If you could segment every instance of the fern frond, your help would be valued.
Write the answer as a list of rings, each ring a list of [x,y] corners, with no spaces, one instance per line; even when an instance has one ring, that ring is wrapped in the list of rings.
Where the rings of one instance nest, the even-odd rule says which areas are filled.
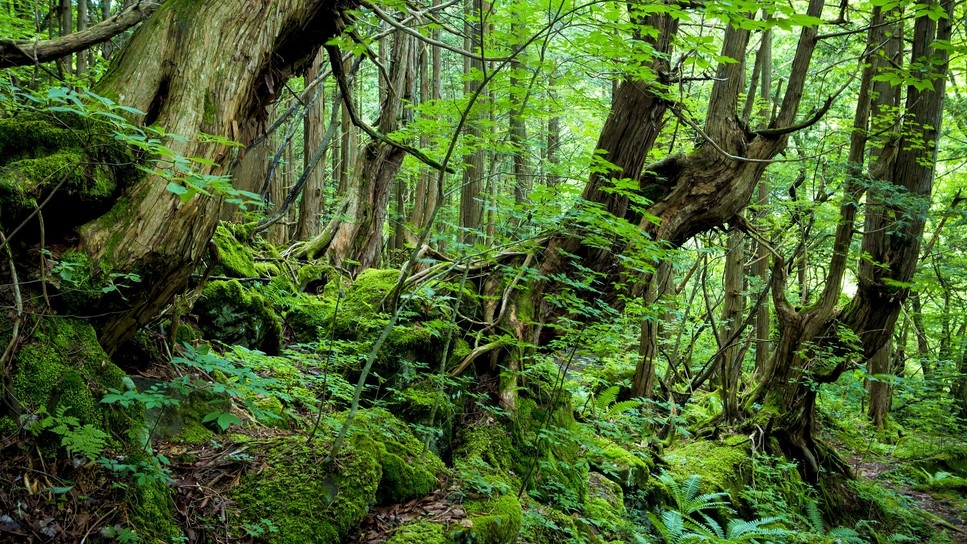
[[[812,532],[820,534],[824,534],[825,531],[824,524],[821,513],[818,506],[818,501],[814,500],[809,500],[806,505],[806,514],[810,524]]]
[[[845,544],[867,544],[867,542],[861,537],[857,531],[851,528],[843,527],[837,527],[830,530],[826,535],[827,537],[836,539]]]
[[[615,403],[608,409],[604,416],[607,419],[611,419],[621,415],[625,412],[636,409],[641,406],[642,402],[643,401],[635,399]]]
[[[597,413],[606,413],[610,405],[615,402],[620,391],[620,386],[612,386],[598,393],[594,401],[594,403]]]
[[[767,527],[780,519],[775,517],[768,517],[750,521],[738,519],[731,520],[728,524],[727,529],[727,540],[733,542],[752,541],[759,538],[764,538],[786,536],[790,534],[789,530],[779,527]]]

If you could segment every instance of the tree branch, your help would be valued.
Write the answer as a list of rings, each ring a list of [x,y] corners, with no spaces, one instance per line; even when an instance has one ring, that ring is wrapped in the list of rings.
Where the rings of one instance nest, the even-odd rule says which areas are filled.
[[[360,119],[352,104],[351,96],[341,64],[341,56],[338,46],[332,45],[325,45],[326,50],[329,55],[333,72],[343,96],[343,102],[353,124],[362,130],[373,139],[398,148],[413,156],[425,164],[437,170],[444,170],[450,173],[456,173],[454,169],[447,167],[429,157],[421,151],[411,146],[395,141],[387,136],[378,132]]]
[[[34,41],[28,40],[0,39],[0,68],[31,65],[54,60],[76,52],[85,50],[96,44],[104,42],[132,27],[148,17],[161,5],[161,1],[148,1],[142,0],[130,6],[117,15],[85,30],[55,39]]]

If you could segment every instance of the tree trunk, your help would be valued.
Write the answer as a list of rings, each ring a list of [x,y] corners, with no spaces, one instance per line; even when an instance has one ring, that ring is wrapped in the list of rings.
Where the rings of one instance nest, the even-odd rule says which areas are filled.
[[[483,61],[478,58],[465,58],[464,63],[464,95],[467,100],[476,99],[469,113],[472,119],[467,123],[464,137],[473,150],[463,158],[464,168],[460,196],[459,224],[461,228],[460,242],[471,245],[483,239],[482,231],[485,193],[484,194],[485,155],[484,148],[480,140],[482,134],[478,123],[474,119],[482,117],[482,106],[486,96],[482,89],[485,66]],[[468,14],[465,24],[465,48],[481,55],[485,29],[483,0],[467,0],[466,9]]]
[[[739,414],[738,397],[742,366],[742,361],[745,351],[741,339],[736,333],[742,326],[745,305],[744,286],[745,237],[736,227],[729,232],[724,277],[724,295],[722,313],[722,323],[719,332],[718,346],[721,353],[717,365],[716,376],[723,406],[723,413],[726,423],[731,423],[737,420]]]
[[[88,29],[88,0],[77,0],[77,28],[78,32],[82,32]],[[76,70],[76,76],[81,77],[87,73],[89,51],[82,51],[77,53]]]
[[[760,425],[779,440],[782,448],[799,462],[806,480],[816,481],[822,462],[833,460],[823,454],[824,448],[814,440],[816,386],[837,380],[854,355],[869,359],[889,343],[899,310],[909,292],[909,286],[918,260],[924,217],[910,214],[910,202],[884,201],[880,191],[868,196],[862,248],[863,260],[876,266],[861,266],[856,294],[841,312],[835,311],[849,242],[853,228],[852,215],[856,207],[855,195],[845,196],[831,264],[824,294],[814,306],[798,311],[784,298],[785,272],[781,262],[774,263],[773,296],[779,320],[779,339],[774,358],[772,375],[765,376],[752,400],[763,405]],[[924,15],[915,22],[912,59],[922,62],[930,58],[932,89],[907,88],[906,116],[898,139],[883,147],[871,173],[879,173],[899,191],[925,204],[929,202],[932,188],[947,66],[947,53],[943,48],[933,49],[933,43],[949,39],[952,21],[952,3],[947,3],[947,19],[935,21]],[[881,46],[874,34],[879,28],[874,24],[869,43],[874,47]],[[894,223],[894,218],[903,218],[902,223]]]
[[[327,175],[324,156],[312,170],[306,180],[300,202],[298,223],[294,238],[298,240],[308,240],[319,234],[323,228],[322,217],[325,206],[325,198],[324,194]],[[315,151],[322,142],[327,126],[325,110],[325,92],[320,88],[320,96],[309,108],[305,115],[303,128],[304,132],[303,170],[309,168]],[[314,81],[325,68],[325,54],[321,51],[314,59],[305,78],[306,82]],[[317,84],[322,86],[324,81]]]
[[[356,171],[341,194],[333,219],[319,236],[310,241],[300,253],[308,258],[318,258],[324,255],[333,264],[358,272],[378,265],[383,247],[383,227],[387,217],[389,199],[406,150],[380,141],[371,141],[359,156]],[[402,32],[396,32],[387,96],[382,105],[377,125],[380,133],[387,134],[398,128],[403,111],[403,105],[412,99],[416,49],[415,38]],[[330,56],[336,63],[338,58],[330,48]]]
[[[247,143],[255,137],[255,129],[266,116],[266,107],[276,96],[286,78],[311,59],[319,46],[342,30],[340,11],[351,5],[325,1],[283,0],[267,11],[260,1],[211,0],[197,3],[167,2],[140,27],[101,81],[98,91],[147,113],[136,120],[145,124],[157,123],[171,133],[191,136],[201,131]],[[80,245],[95,262],[108,264],[113,272],[136,272],[141,276],[140,297],[105,319],[100,331],[100,341],[109,353],[151,319],[184,288],[194,265],[202,258],[217,222],[221,198],[196,197],[184,203],[167,189],[164,181],[152,176],[130,188],[107,215],[82,227]],[[172,140],[166,144],[182,156],[207,158],[220,166],[200,166],[200,174],[222,175],[231,172],[237,158],[230,147],[202,142],[193,138],[183,142]]]

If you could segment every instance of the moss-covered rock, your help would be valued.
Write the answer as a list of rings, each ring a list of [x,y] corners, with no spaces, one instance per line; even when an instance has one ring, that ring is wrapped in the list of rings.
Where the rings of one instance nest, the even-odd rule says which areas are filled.
[[[695,440],[678,444],[664,452],[663,459],[667,465],[667,469],[678,482],[692,475],[699,475],[704,493],[724,491],[732,494],[743,486],[752,469],[750,450],[747,437],[733,436],[721,442],[706,440]]]
[[[441,524],[427,521],[416,521],[404,525],[399,528],[387,542],[387,544],[447,544],[451,542],[447,536],[445,527]]]
[[[284,438],[267,452],[262,470],[247,475],[231,495],[237,506],[235,523],[237,536],[243,535],[243,525],[261,523],[263,519],[270,520],[278,531],[264,535],[270,543],[287,544],[328,544],[342,541],[364,518],[369,508],[376,502],[377,489],[382,476],[378,443],[366,436],[356,435],[351,437],[332,466],[322,465],[329,445],[318,441],[315,446],[307,446],[303,438]]]
[[[115,138],[111,127],[72,114],[58,113],[56,117],[42,113],[24,113],[0,121],[0,204],[0,223],[13,227],[34,211],[34,205],[52,195],[44,210],[47,236],[56,235],[96,217],[104,212],[122,188],[140,179],[141,173],[137,170],[135,157],[129,148]]]
[[[568,515],[549,506],[532,502],[524,508],[522,529],[517,541],[529,544],[557,544],[563,542],[582,542],[576,537],[579,533],[576,523],[577,514]]]
[[[541,405],[531,398],[519,397],[513,432],[513,442],[517,448],[514,457],[517,462],[515,473],[531,476],[525,484],[530,494],[544,503],[553,505],[567,511],[577,511],[585,500],[588,464],[580,444],[569,395],[561,395],[557,402]]]
[[[218,274],[238,278],[248,278],[260,276],[252,251],[241,243],[225,225],[221,224],[216,229],[212,241],[217,249],[218,257],[218,263],[213,271]]]
[[[335,309],[335,301],[330,299],[312,296],[294,297],[288,301],[288,309],[285,313],[285,322],[292,331],[297,343],[302,343],[316,342],[331,335],[332,322]]]
[[[199,318],[199,326],[206,338],[230,345],[240,345],[247,348],[259,350],[269,354],[278,354],[281,343],[281,325],[278,316],[261,295],[256,292],[246,289],[236,280],[214,281],[207,284],[193,310]]]
[[[385,410],[379,409],[371,409],[358,412],[351,433],[374,437],[378,442],[382,475],[377,494],[379,504],[390,504],[406,502],[411,499],[423,497],[439,486],[438,478],[446,472],[445,465],[431,452],[423,452],[423,443],[418,440],[404,423]]]
[[[77,319],[50,316],[41,319],[28,339],[24,341],[14,360],[13,382],[14,394],[25,410],[34,411],[43,408],[52,415],[63,409],[65,415],[76,417],[81,425],[90,424],[120,433],[123,429],[132,424],[131,418],[137,419],[138,415],[130,410],[124,411],[109,408],[99,402],[109,389],[124,390],[124,372],[114,364],[100,346],[93,328],[87,322]]]
[[[588,479],[588,490],[587,497],[584,507],[584,518],[590,523],[596,527],[599,532],[613,534],[620,530],[626,523],[623,518],[626,514],[624,502],[624,497],[621,487],[604,475],[590,471]]]
[[[302,266],[296,271],[297,285],[299,291],[314,294],[322,293],[324,289],[331,279],[337,277],[337,273],[333,267],[315,263]]]
[[[654,463],[645,455],[636,454],[608,439],[585,431],[582,440],[587,451],[587,459],[591,469],[598,471],[625,488],[646,486]]]
[[[131,518],[133,532],[139,536],[141,542],[150,543],[175,542],[182,541],[184,536],[173,515],[174,505],[169,488],[159,480],[150,480],[141,482],[129,488],[129,492],[132,496],[130,502],[132,514]]]
[[[450,532],[450,536],[453,541],[460,543],[487,544],[505,544],[515,541],[520,531],[522,523],[522,510],[520,502],[514,494],[508,493],[492,499],[468,502],[465,507],[469,515],[465,521],[465,525]]]
[[[331,439],[318,440],[308,447],[304,438],[285,438],[270,448],[264,460],[264,468],[257,473],[247,475],[231,495],[239,507],[236,527],[258,523],[265,518],[279,529],[266,537],[273,543],[306,543],[340,542],[363,518],[370,507],[378,503],[404,502],[427,494],[438,486],[438,479],[447,469],[433,453],[422,454],[422,445],[403,422],[382,409],[365,409],[358,412],[339,456],[331,466],[321,465],[332,444]],[[334,436],[337,425],[324,425],[319,435]]]

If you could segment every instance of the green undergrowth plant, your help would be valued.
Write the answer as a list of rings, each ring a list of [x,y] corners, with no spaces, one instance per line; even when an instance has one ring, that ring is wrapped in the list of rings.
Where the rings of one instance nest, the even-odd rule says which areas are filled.
[[[730,519],[723,524],[722,517],[734,514],[727,493],[721,492],[709,493],[700,493],[702,479],[697,475],[688,476],[680,484],[670,473],[664,472],[658,478],[672,504],[664,509],[659,514],[649,513],[648,518],[664,543],[671,544],[694,542],[752,542],[756,543],[779,542],[789,535],[790,531],[779,525],[777,518],[762,518],[750,521],[738,519]]]

